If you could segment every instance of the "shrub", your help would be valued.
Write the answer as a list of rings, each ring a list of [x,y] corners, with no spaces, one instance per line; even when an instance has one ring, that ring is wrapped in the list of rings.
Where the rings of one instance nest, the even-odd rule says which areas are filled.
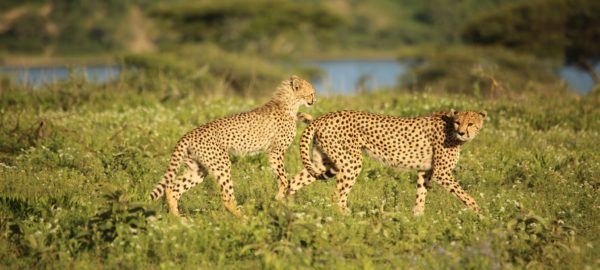
[[[142,54],[126,55],[120,58],[125,67],[131,67],[143,73],[135,76],[142,76],[151,82],[147,89],[161,89],[166,81],[172,82],[179,81],[182,85],[177,88],[181,91],[198,91],[215,93],[220,91],[231,92],[244,95],[252,94],[263,95],[271,93],[279,82],[289,77],[294,73],[302,73],[303,71],[267,61],[253,55],[230,53],[212,44],[203,44],[192,46],[184,46],[176,51],[158,54]]]
[[[163,21],[177,36],[177,42],[203,42],[210,41],[230,50],[247,50],[268,54],[277,51],[288,53],[301,47],[311,46],[315,40],[322,40],[321,44],[327,43],[321,39],[335,39],[332,29],[342,22],[341,18],[331,11],[319,4],[312,3],[308,4],[294,1],[268,0],[253,1],[225,0],[223,1],[184,2],[157,5],[149,10],[149,14],[153,17]]]
[[[428,91],[470,94],[481,97],[521,97],[526,93],[531,93],[551,95],[556,95],[566,92],[566,87],[560,84],[555,74],[556,66],[554,62],[540,60],[531,55],[516,53],[506,49],[497,48],[474,47],[429,48],[401,51],[399,58],[412,63],[411,71],[401,79],[405,86],[415,91]]]

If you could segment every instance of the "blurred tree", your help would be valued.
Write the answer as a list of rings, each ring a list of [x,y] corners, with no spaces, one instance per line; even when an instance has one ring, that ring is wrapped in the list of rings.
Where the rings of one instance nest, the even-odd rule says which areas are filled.
[[[459,43],[461,40],[461,30],[471,17],[483,10],[488,10],[503,4],[514,2],[516,0],[457,0],[450,2],[446,0],[422,0],[417,1],[418,5],[413,14],[413,19],[419,22],[434,28],[437,33],[441,38],[444,43]]]
[[[464,22],[466,9],[464,7],[464,1],[457,1],[452,5],[448,5],[445,0],[430,0],[422,2],[423,7],[416,12],[414,18],[423,23],[428,24],[435,28],[444,40],[451,43],[456,43],[460,38],[460,33],[457,31]]]
[[[109,0],[100,1],[88,0],[27,0],[17,1],[12,0],[1,3],[0,7],[6,7],[5,11],[0,9],[0,48],[13,52],[38,53],[51,48],[62,54],[106,51],[122,49],[129,40],[128,34],[129,28],[125,27],[130,6],[135,3],[133,1]]]
[[[52,41],[53,37],[46,29],[47,20],[36,13],[28,10],[13,20],[0,34],[0,48],[3,47],[10,50],[25,52],[40,52],[44,49],[45,45]]]
[[[536,0],[514,4],[483,14],[471,20],[463,32],[463,38],[466,42],[485,45],[499,45],[516,50],[529,52],[541,57],[558,59],[562,59],[567,65],[574,65],[590,73],[596,82],[600,84],[600,78],[593,68],[594,64],[600,62],[600,9],[600,1],[594,0]]]
[[[112,0],[97,1],[91,0],[52,0],[53,11],[51,14],[51,18],[60,23],[60,32],[58,40],[59,49],[70,52],[77,51],[93,51],[112,50],[122,48],[126,41],[121,32],[125,31],[123,25],[126,20],[126,15],[130,4],[126,1]]]
[[[222,47],[235,50],[248,49],[260,52],[266,52],[274,49],[289,50],[303,46],[311,46],[310,42],[318,39],[331,40],[335,38],[334,28],[343,22],[342,18],[319,4],[277,0],[272,1],[264,0],[255,1],[233,0],[224,0],[222,1],[209,1],[201,2],[195,1],[164,4],[159,4],[149,10],[152,17],[160,19],[171,31],[176,33],[175,42],[188,42],[209,41],[216,42]]]
[[[531,93],[543,89],[548,94],[564,90],[564,88],[556,87],[559,83],[554,73],[555,69],[553,63],[546,61],[541,61],[531,54],[522,53],[500,47],[459,46],[454,47],[444,46],[437,46],[429,48],[425,47],[414,50],[408,50],[400,52],[399,59],[412,62],[413,65],[410,72],[400,79],[404,86],[417,91],[450,92],[493,98],[500,97],[518,97],[527,92]]]

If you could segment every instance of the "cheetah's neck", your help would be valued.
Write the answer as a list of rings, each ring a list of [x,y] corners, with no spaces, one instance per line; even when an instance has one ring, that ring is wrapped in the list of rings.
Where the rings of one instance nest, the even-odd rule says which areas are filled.
[[[270,100],[270,101],[266,103],[264,107],[269,109],[272,110],[277,110],[281,112],[285,115],[288,115],[292,117],[292,118],[296,118],[296,114],[297,114],[299,110],[300,104],[296,103],[286,103],[275,100]]]
[[[265,107],[269,107],[276,108],[289,115],[295,118],[301,104],[294,96],[292,88],[290,89],[287,83],[282,83],[284,84],[280,85],[270,101],[265,104]]]

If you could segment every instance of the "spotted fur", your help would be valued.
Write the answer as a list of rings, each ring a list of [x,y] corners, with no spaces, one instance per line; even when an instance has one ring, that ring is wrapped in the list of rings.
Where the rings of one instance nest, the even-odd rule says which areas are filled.
[[[279,189],[276,199],[284,197],[288,185],[283,162],[284,153],[293,140],[296,130],[296,122],[300,116],[305,122],[311,115],[299,114],[298,110],[301,105],[311,106],[315,101],[314,88],[308,81],[293,76],[288,80],[283,81],[277,89],[272,99],[262,106],[251,111],[233,115],[207,123],[187,133],[177,142],[165,174],[150,196],[153,201],[164,193],[171,214],[179,215],[177,202],[182,194],[194,186],[202,182],[205,176],[210,173],[216,178],[221,191],[221,195],[226,209],[237,216],[241,215],[237,207],[230,175],[231,165],[229,154],[248,155],[260,152],[266,152],[272,169],[277,176]],[[186,168],[182,175],[177,177],[177,173],[182,162]]]
[[[458,198],[477,213],[481,210],[476,203],[459,185],[452,175],[452,171],[455,167],[459,158],[460,146],[474,138],[482,127],[484,120],[487,116],[487,112],[456,112],[452,111],[447,113],[437,113],[430,116],[411,118],[407,118],[352,111],[340,111],[327,114],[312,121],[303,132],[300,143],[300,153],[305,169],[292,179],[288,195],[294,194],[298,190],[316,180],[336,176],[338,203],[342,211],[348,213],[347,197],[354,184],[362,166],[362,151],[388,165],[399,168],[418,171],[416,203],[412,213],[419,216],[423,213],[426,194],[430,179],[432,179]],[[310,156],[309,145],[313,141],[312,160]]]

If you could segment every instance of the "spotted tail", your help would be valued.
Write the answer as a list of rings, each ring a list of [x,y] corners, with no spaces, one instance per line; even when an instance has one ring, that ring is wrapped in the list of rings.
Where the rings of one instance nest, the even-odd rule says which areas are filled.
[[[314,137],[316,130],[316,126],[313,121],[311,125],[310,123],[303,132],[299,144],[300,148],[300,152],[301,158],[303,165],[310,175],[318,179],[323,179],[323,172],[318,172],[314,165],[310,156],[310,144]]]
[[[165,190],[173,181],[181,164],[183,159],[187,154],[186,152],[187,148],[187,140],[181,139],[177,144],[171,156],[169,164],[167,170],[162,179],[155,187],[153,191],[151,192],[150,197],[151,200],[155,200],[164,194]]]

